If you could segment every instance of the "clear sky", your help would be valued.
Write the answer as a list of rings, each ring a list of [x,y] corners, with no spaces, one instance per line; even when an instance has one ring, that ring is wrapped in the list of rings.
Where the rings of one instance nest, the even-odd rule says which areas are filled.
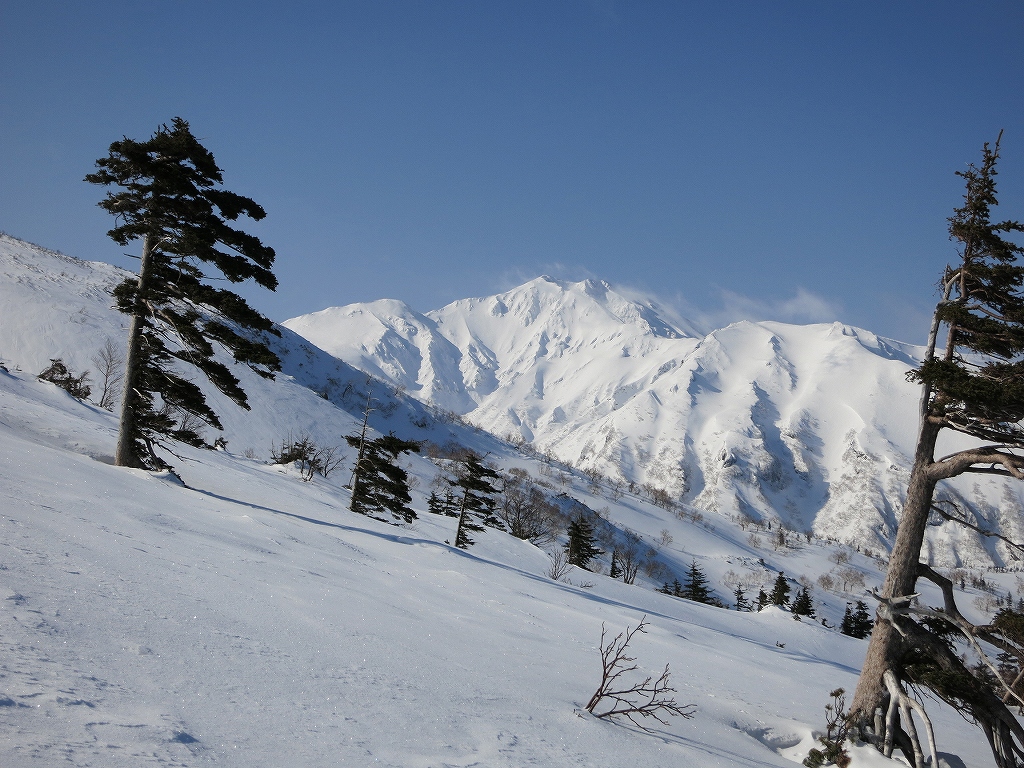
[[[903,340],[923,342],[940,268],[956,256],[945,225],[963,190],[955,171],[980,158],[981,145],[1005,129],[1000,179],[1002,217],[1024,218],[1024,4],[1018,0],[809,2],[609,0],[380,0],[319,2],[197,1],[65,2],[0,0],[0,230],[82,258],[134,265],[105,234],[113,222],[96,204],[103,192],[81,179],[123,134],[142,141],[175,116],[184,117],[223,167],[226,187],[264,205],[269,217],[249,229],[278,251],[279,291],[244,290],[254,305],[276,320],[351,302],[397,297],[422,312],[461,298],[496,293],[544,273],[571,280],[595,277],[656,296],[690,318],[717,325],[742,317],[807,322],[837,319]]]

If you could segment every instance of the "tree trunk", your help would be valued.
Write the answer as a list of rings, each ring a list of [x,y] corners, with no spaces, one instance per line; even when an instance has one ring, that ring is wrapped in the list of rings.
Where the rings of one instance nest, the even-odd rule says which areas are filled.
[[[115,455],[115,465],[136,468],[147,468],[138,451],[138,439],[137,414],[140,397],[137,385],[142,367],[142,340],[145,318],[145,296],[150,281],[152,254],[152,237],[147,235],[144,240],[134,311],[130,327],[126,353],[123,391],[118,438]]]
[[[890,559],[887,574],[881,590],[882,597],[891,598],[912,594],[916,583],[919,558],[936,483],[929,471],[933,462],[935,445],[940,427],[922,416],[915,461],[909,482],[907,496]],[[878,617],[873,630],[861,675],[858,682],[850,712],[852,720],[866,736],[865,727],[875,728],[875,712],[880,707],[884,713],[888,705],[889,693],[883,677],[886,670],[892,670],[900,677],[901,636],[887,619]],[[878,739],[882,734],[874,733]]]

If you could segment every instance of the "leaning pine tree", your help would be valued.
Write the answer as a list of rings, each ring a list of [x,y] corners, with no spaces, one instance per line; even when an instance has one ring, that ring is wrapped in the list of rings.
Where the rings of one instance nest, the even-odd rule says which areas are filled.
[[[197,367],[215,387],[241,407],[250,408],[239,381],[225,364],[215,359],[214,341],[229,350],[235,361],[270,379],[281,363],[260,336],[265,333],[279,335],[272,323],[233,292],[208,285],[209,271],[233,284],[249,280],[273,291],[278,283],[271,270],[276,253],[259,239],[227,224],[243,215],[255,220],[264,219],[265,211],[252,200],[222,189],[222,173],[211,153],[190,133],[188,122],[176,117],[170,127],[162,125],[148,141],[140,142],[125,138],[110,145],[109,155],[96,161],[97,171],[84,177],[90,183],[116,187],[98,204],[116,217],[116,225],[108,234],[121,247],[140,240],[142,251],[138,279],[128,279],[114,290],[117,309],[132,317],[126,353],[120,428],[114,463],[120,466],[155,468],[166,466],[153,449],[166,437],[197,446],[207,446],[197,429],[199,421],[219,430],[223,427],[198,386],[180,373],[180,362]]]
[[[996,623],[976,627],[959,614],[950,581],[919,561],[927,521],[931,513],[979,530],[964,511],[934,497],[937,482],[969,472],[1024,479],[1024,333],[1024,268],[1019,261],[1024,249],[1004,237],[1024,231],[1024,225],[1016,221],[992,222],[990,209],[997,204],[995,178],[1000,141],[994,146],[984,145],[982,164],[957,173],[967,182],[964,203],[949,220],[950,238],[958,243],[959,261],[945,270],[923,362],[907,377],[922,384],[917,445],[905,503],[880,600],[877,618],[850,713],[855,732],[889,756],[897,746],[918,768],[926,763],[911,712],[919,718],[934,752],[934,738],[923,706],[907,694],[907,684],[926,688],[984,729],[998,768],[1016,768],[1024,759],[1024,730],[1007,706],[1024,704],[1011,689],[1013,681],[994,673],[997,689],[973,674],[934,629],[938,621],[970,640],[974,650],[984,652],[983,643],[1024,660],[1024,643]],[[942,610],[931,609],[914,601],[916,581],[920,576],[937,584],[945,596]],[[936,441],[945,430],[973,437],[973,447],[935,458]]]

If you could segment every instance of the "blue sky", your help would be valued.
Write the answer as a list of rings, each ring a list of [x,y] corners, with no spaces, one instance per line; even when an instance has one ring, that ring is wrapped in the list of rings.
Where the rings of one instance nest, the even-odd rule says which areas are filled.
[[[695,320],[718,325],[741,317],[805,322],[837,319],[907,341],[922,342],[942,265],[956,257],[945,224],[963,190],[954,171],[979,158],[981,145],[1005,129],[1000,175],[1001,217],[1024,218],[1024,5],[1018,2],[709,2],[522,1],[210,2],[143,0],[92,3],[0,0],[0,230],[87,259],[133,264],[105,234],[112,221],[96,204],[103,192],[81,180],[122,134],[142,141],[175,115],[186,118],[223,167],[226,186],[264,205],[269,217],[249,229],[278,251],[279,290],[243,290],[256,306],[277,321],[332,305],[395,297],[424,312],[459,298],[496,293],[543,273],[566,279],[594,277],[654,295]]]

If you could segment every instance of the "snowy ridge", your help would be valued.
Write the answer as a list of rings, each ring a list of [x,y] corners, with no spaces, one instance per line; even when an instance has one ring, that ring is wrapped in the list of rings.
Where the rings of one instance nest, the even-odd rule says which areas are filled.
[[[541,277],[497,296],[457,301],[425,316],[394,300],[351,305],[293,319],[283,323],[331,354],[393,382],[421,400],[453,411],[486,430],[626,483],[649,484],[698,509],[761,521],[775,520],[796,531],[811,531],[875,551],[888,551],[896,527],[915,437],[918,388],[905,380],[921,349],[838,323],[801,326],[774,322],[742,322],[705,334],[664,321],[652,305],[626,299],[606,283],[590,280],[572,283]],[[1021,515],[998,510],[1021,505],[1019,483],[955,480],[943,490],[997,527]],[[978,536],[937,526],[931,551],[937,563],[1013,566],[1015,554]]]

